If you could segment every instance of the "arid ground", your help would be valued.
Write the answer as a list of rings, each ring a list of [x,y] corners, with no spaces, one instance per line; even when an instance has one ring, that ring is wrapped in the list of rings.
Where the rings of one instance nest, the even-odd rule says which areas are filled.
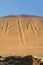
[[[43,57],[43,17],[37,16],[21,15],[16,15],[18,16],[11,15],[10,16],[0,17],[0,54],[5,55],[31,55],[29,54],[34,55],[35,55],[39,57]]]

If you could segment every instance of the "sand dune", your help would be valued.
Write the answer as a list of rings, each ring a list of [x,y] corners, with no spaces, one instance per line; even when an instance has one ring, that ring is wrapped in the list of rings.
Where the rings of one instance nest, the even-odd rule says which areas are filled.
[[[42,57],[43,55],[43,17],[33,16],[24,15],[14,16],[11,15],[11,16],[0,17],[0,54],[5,55],[26,55],[30,54],[35,55]]]

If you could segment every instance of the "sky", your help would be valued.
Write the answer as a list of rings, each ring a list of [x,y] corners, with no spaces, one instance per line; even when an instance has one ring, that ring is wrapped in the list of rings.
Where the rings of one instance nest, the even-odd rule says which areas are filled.
[[[43,0],[0,0],[0,16],[15,15],[19,15],[22,14],[26,15],[30,15],[43,16]]]

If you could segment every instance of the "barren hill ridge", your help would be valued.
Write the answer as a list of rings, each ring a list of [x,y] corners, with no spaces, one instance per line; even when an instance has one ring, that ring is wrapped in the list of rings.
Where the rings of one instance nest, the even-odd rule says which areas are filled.
[[[20,55],[31,54],[35,54],[41,56],[43,55],[43,17],[38,16],[34,16],[22,15],[18,15],[16,16],[12,15],[10,16],[0,17],[0,50],[1,52],[0,53],[5,54],[3,55],[8,54],[15,54]],[[36,52],[36,50],[37,50],[37,51]],[[8,53],[7,54],[7,52],[8,52]]]

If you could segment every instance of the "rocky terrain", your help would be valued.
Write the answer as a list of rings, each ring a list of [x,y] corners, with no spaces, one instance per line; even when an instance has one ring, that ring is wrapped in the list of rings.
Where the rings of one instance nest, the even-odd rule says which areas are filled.
[[[37,16],[21,15],[17,15],[15,16],[13,15],[9,15],[11,16],[0,17],[0,54],[7,56],[5,55],[9,56],[7,55],[19,55],[17,56],[21,55],[25,56],[23,55],[29,55],[27,54],[32,55],[30,54],[35,55],[39,57],[43,57],[43,17]]]
[[[0,56],[0,65],[43,65],[43,63],[40,63],[40,61],[41,59],[34,57],[32,55],[29,55],[25,56],[8,56],[6,57]]]

